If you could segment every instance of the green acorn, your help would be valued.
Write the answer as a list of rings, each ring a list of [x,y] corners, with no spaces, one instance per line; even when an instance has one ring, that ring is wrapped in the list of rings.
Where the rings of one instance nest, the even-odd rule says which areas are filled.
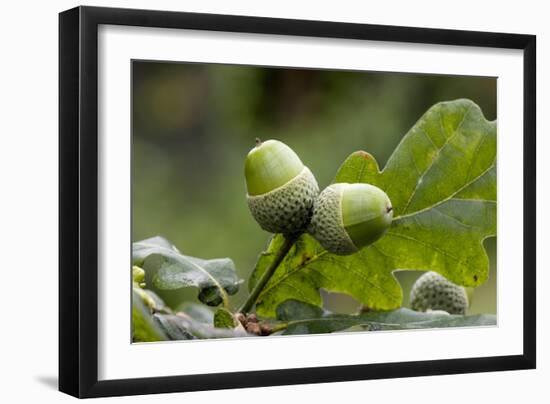
[[[305,166],[295,152],[285,144],[276,140],[270,140],[262,142],[257,138],[257,144],[248,154],[245,164],[245,174],[247,189],[247,200],[249,208],[253,216],[263,229],[272,233],[282,233],[288,235],[301,233],[306,228],[310,220],[315,199],[320,191],[315,178],[309,168]]]
[[[467,293],[464,287],[459,286],[451,282],[439,274],[431,271],[424,274],[415,281],[410,293],[410,300],[411,308],[416,311],[441,310],[448,312],[450,314],[465,314],[469,304]]]
[[[346,183],[338,183],[331,185],[321,192],[315,204],[313,215],[308,231],[326,250],[339,255],[346,255],[354,253],[364,247],[373,243],[383,235],[392,223],[393,213],[391,202],[386,193],[377,187],[369,184],[361,183],[350,184]]]

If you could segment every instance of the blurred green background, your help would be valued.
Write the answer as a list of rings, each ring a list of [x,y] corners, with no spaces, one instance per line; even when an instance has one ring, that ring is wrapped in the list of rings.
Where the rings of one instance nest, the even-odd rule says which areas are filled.
[[[242,278],[247,279],[254,266],[257,256],[268,243],[270,235],[260,229],[248,211],[243,170],[244,160],[256,137],[281,140],[293,148],[315,175],[322,189],[330,183],[340,165],[351,152],[362,149],[374,155],[382,168],[400,140],[427,109],[439,101],[468,98],[478,103],[488,120],[496,120],[496,78],[475,77],[254,67],[233,65],[169,63],[134,61],[132,65],[133,95],[133,154],[132,237],[136,241],[160,234],[173,242],[183,254],[205,258],[228,257],[233,259]],[[490,280],[475,291],[470,313],[496,313],[496,239],[485,241],[491,261]],[[325,304],[334,311],[349,312],[357,309],[358,303],[346,296],[324,292]],[[184,300],[194,298],[197,291],[157,291],[171,306],[176,307]],[[395,274],[403,286],[406,306],[411,285],[422,272],[401,270]],[[246,298],[245,284],[235,299],[238,304]]]

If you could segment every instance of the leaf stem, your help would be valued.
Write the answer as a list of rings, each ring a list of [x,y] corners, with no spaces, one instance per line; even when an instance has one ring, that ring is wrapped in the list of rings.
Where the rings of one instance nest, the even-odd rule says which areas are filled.
[[[230,304],[227,292],[225,290],[223,287],[220,287],[219,289],[222,300],[222,304],[225,309],[230,310]]]
[[[245,314],[248,313],[255,304],[259,296],[268,282],[271,278],[280,264],[284,259],[300,235],[294,235],[292,236],[284,235],[284,241],[280,248],[277,252],[273,260],[260,278],[258,282],[254,287],[247,299],[238,311]]]
[[[279,323],[275,325],[271,328],[271,332],[273,333],[285,330],[286,329],[287,329],[290,324],[285,322],[283,323]]]

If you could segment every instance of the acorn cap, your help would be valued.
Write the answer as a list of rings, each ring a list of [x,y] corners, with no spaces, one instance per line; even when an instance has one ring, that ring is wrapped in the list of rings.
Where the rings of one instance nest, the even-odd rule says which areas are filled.
[[[321,192],[316,202],[312,219],[308,230],[320,243],[327,250],[339,255],[351,254],[379,239],[391,225],[393,214],[391,203],[387,195],[380,189],[372,185],[363,183],[352,184],[344,183],[338,183],[331,185]]]
[[[412,288],[410,294],[410,300],[411,308],[416,311],[441,310],[445,311],[450,314],[465,314],[469,305],[469,301],[467,293],[464,287],[459,286],[451,282],[441,275],[435,272],[431,271],[424,274],[417,279]]]
[[[315,199],[319,191],[316,180],[310,170],[304,166],[302,170],[295,178],[279,187],[269,192],[256,196],[247,195],[247,200],[249,208],[253,216],[263,229],[272,233],[294,234],[300,232],[306,228],[310,220]]]

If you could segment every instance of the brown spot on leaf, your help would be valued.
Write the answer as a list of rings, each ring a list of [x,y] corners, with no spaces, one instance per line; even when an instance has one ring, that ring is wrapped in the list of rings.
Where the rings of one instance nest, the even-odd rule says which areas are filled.
[[[372,156],[368,153],[364,151],[360,151],[359,150],[358,155],[367,160],[373,159],[372,158]]]
[[[371,312],[374,311],[372,308],[366,305],[362,305],[360,309],[360,312],[365,313]]]
[[[300,265],[304,265],[305,264],[312,258],[306,254],[302,254],[301,259]]]
[[[478,276],[476,275],[474,275],[473,278],[476,283],[478,280]]]

